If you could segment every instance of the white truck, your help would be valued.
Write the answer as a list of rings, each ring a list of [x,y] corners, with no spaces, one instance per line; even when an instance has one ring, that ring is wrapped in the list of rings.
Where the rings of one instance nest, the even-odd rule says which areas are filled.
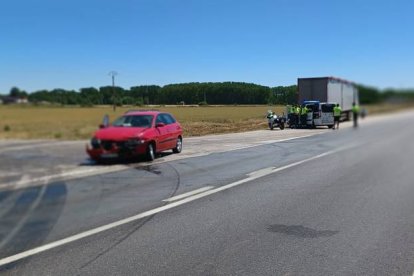
[[[319,77],[317,78],[298,78],[298,102],[301,104],[306,101],[316,101],[328,103],[339,103],[342,110],[343,119],[349,120],[351,118],[352,104],[354,102],[359,105],[358,89],[355,84],[349,81],[333,77]]]

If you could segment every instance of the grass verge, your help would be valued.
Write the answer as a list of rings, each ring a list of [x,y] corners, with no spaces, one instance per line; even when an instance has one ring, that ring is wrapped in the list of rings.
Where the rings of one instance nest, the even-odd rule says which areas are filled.
[[[115,112],[109,106],[87,107],[73,107],[39,106],[4,105],[0,107],[0,139],[59,139],[66,140],[89,139],[100,123],[104,115],[108,114],[112,120],[120,116],[128,110],[133,109],[155,109],[172,113],[183,126],[185,137],[224,133],[240,132],[263,129],[267,129],[266,110],[271,109],[281,115],[285,110],[285,106],[210,106],[202,107],[192,106],[148,107],[144,108],[128,107],[118,107]],[[409,108],[413,108],[414,104],[406,104],[386,104],[365,106],[369,115],[394,111]]]

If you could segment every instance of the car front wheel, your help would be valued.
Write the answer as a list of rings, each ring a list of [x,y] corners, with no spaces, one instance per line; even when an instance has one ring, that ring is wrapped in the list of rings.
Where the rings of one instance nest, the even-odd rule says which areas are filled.
[[[180,153],[182,150],[182,138],[180,137],[178,137],[176,141],[176,146],[177,147],[173,148],[173,152],[176,153]]]
[[[146,152],[146,157],[147,161],[153,161],[155,158],[155,149],[153,144],[151,143],[149,144],[148,144]]]

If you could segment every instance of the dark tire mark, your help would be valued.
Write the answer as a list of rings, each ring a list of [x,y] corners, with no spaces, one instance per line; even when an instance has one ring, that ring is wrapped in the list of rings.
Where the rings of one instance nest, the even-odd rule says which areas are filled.
[[[67,192],[65,182],[57,182],[47,186],[39,204],[31,211],[30,216],[21,229],[17,233],[11,242],[6,243],[3,249],[1,248],[0,258],[10,256],[41,245],[47,237],[59,218],[65,204]],[[0,231],[2,234],[10,232],[20,219],[29,209],[31,205],[40,191],[41,187],[34,187],[28,189],[19,197],[14,206],[4,217],[0,218]],[[0,272],[11,269],[18,264],[28,261],[30,259],[26,259],[13,263],[0,268]]]
[[[109,252],[119,244],[121,243],[141,228],[147,223],[151,221],[156,215],[156,214],[150,216],[139,221],[136,227],[133,227],[131,231],[129,231],[117,240],[111,245],[107,248],[98,253],[98,254],[81,266],[78,270],[81,270],[87,267],[104,255]],[[181,182],[181,178],[179,173],[177,169],[171,164],[167,163],[168,166],[175,172],[176,176],[176,183],[171,194],[168,196],[170,197],[174,196],[178,190],[180,186]],[[142,170],[143,169],[158,175],[162,172],[156,168],[158,167],[151,165],[148,166],[142,167],[138,166],[134,166],[133,168]],[[165,202],[161,206],[167,205],[169,203]],[[83,275],[80,271],[77,275]]]
[[[268,231],[276,233],[280,233],[291,236],[302,238],[312,238],[329,237],[339,233],[339,231],[325,230],[318,230],[302,226],[303,225],[292,225],[274,224],[276,225],[272,225],[268,226]]]

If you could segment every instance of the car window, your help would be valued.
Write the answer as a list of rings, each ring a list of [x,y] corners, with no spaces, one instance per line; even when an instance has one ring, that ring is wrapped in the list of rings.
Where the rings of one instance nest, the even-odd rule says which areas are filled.
[[[161,116],[163,120],[163,122],[167,125],[175,123],[175,119],[169,114],[161,114]]]
[[[163,117],[164,114],[159,114],[157,117],[156,121],[157,125],[159,123],[163,123],[167,125],[168,123],[165,119],[164,115]]]
[[[114,121],[112,125],[116,127],[138,127],[147,128],[151,127],[151,124],[153,116],[149,115],[130,115],[128,116],[123,116]]]
[[[167,124],[172,124],[176,122],[176,120],[169,114],[164,114],[164,116],[165,120],[169,123]]]
[[[333,112],[334,106],[333,104],[326,104],[321,106],[322,112]]]
[[[314,112],[318,112],[318,104],[309,104],[311,105],[306,105],[306,107]]]

